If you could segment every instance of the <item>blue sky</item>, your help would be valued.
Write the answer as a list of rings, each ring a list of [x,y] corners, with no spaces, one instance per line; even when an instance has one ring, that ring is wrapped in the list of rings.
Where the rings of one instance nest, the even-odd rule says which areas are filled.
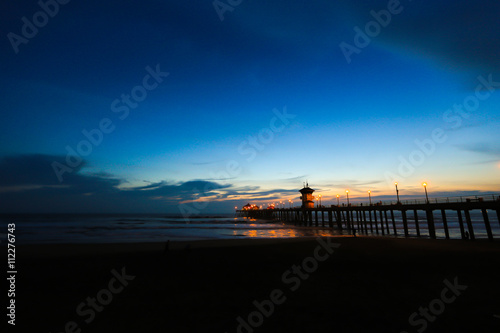
[[[427,181],[432,196],[498,192],[500,167],[500,34],[498,1],[442,1],[437,4],[423,1],[369,1],[361,3],[318,1],[245,1],[219,16],[211,1],[131,1],[126,4],[116,1],[59,2],[43,1],[53,17],[45,15],[38,1],[23,1],[0,5],[2,38],[0,69],[2,119],[0,137],[0,196],[3,212],[157,212],[180,213],[226,212],[247,202],[260,203],[299,198],[297,191],[306,179],[328,201],[350,188],[352,197],[366,198],[367,189],[380,199],[394,196],[393,181],[399,181],[402,196],[423,196],[421,182]],[[369,45],[355,44],[358,30],[368,33]],[[26,20],[31,24],[39,19],[34,36],[27,36]],[[82,132],[101,131],[92,144]],[[358,52],[346,56],[340,45],[356,47]],[[73,156],[76,165],[68,165],[68,150]],[[104,120],[108,133],[102,132],[99,126]],[[376,23],[373,12],[386,22]],[[91,149],[82,155],[78,147]],[[127,105],[122,98],[127,95],[131,96]]]

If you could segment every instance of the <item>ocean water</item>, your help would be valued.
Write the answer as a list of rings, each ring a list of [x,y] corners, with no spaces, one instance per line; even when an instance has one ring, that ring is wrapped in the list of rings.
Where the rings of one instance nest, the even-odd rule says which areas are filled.
[[[187,219],[180,216],[168,215],[124,215],[110,214],[102,215],[80,214],[54,214],[49,215],[0,215],[0,242],[5,243],[7,236],[7,225],[15,222],[15,236],[17,244],[70,243],[113,243],[136,242],[163,242],[168,241],[222,239],[310,237],[349,235],[347,230],[341,231],[329,228],[296,226],[276,221],[261,220],[239,217],[230,214],[194,217]],[[471,211],[471,217],[475,238],[487,238],[483,217],[480,211]],[[457,211],[446,211],[449,232],[452,239],[461,239]],[[494,238],[500,239],[500,226],[495,211],[488,210],[488,214]],[[429,234],[424,211],[417,211],[421,237],[428,238]],[[437,238],[445,238],[443,223],[440,211],[435,211],[434,215]],[[414,217],[412,210],[407,212],[410,237],[417,237]],[[399,237],[404,237],[402,218],[399,212],[395,212],[396,229]],[[391,217],[388,213],[390,237],[394,237]],[[380,216],[377,214],[379,235],[382,235],[381,230]],[[464,227],[468,231],[467,224],[463,215]],[[387,228],[384,221],[385,236],[387,236]],[[321,227],[321,213],[318,219]],[[358,229],[358,235],[364,235]],[[324,223],[328,227],[328,220]],[[358,228],[355,221],[354,226]],[[375,232],[375,222],[373,226]]]
[[[136,242],[157,242],[191,240],[256,238],[273,238],[306,237],[339,235],[343,233],[330,229],[299,227],[287,225],[278,221],[271,221],[251,219],[232,215],[221,215],[205,216],[186,219],[180,216],[152,215],[56,215],[6,215],[0,216],[0,239],[2,243],[6,240],[8,223],[15,223],[15,236],[17,244],[70,243],[113,243]]]

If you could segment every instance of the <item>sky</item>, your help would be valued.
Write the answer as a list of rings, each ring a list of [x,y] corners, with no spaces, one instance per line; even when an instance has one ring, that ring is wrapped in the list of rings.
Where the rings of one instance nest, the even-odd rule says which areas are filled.
[[[185,215],[230,212],[248,202],[259,204],[292,200],[298,205],[300,189],[306,180],[327,205],[336,203],[336,193],[345,201],[345,189],[349,189],[351,200],[366,201],[368,189],[375,200],[395,200],[394,182],[398,182],[402,198],[424,198],[422,182],[427,182],[430,197],[500,193],[500,4],[497,0],[475,1],[350,1],[172,0],[116,1],[24,0],[0,3],[0,80],[1,84],[0,165],[0,213],[169,213]]]

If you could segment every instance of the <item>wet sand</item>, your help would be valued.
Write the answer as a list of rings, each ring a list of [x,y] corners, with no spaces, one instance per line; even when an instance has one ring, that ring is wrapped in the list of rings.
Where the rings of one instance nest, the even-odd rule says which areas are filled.
[[[17,246],[18,279],[16,287],[16,332],[36,331],[44,332],[143,332],[415,332],[419,329],[426,332],[499,332],[500,326],[500,298],[500,243],[483,241],[398,239],[366,237],[337,237],[328,239],[252,239],[185,242],[171,242],[167,252],[163,243],[119,244],[65,244]],[[408,320],[416,312],[411,325]]]

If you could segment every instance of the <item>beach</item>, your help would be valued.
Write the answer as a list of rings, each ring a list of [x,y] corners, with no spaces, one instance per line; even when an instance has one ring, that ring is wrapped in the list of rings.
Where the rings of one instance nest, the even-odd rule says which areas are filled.
[[[497,332],[500,325],[500,289],[499,242],[480,241],[407,239],[343,236],[345,237],[311,238],[218,240],[151,243],[101,244],[25,244],[17,247],[16,324],[14,331],[65,332],[370,332]]]

